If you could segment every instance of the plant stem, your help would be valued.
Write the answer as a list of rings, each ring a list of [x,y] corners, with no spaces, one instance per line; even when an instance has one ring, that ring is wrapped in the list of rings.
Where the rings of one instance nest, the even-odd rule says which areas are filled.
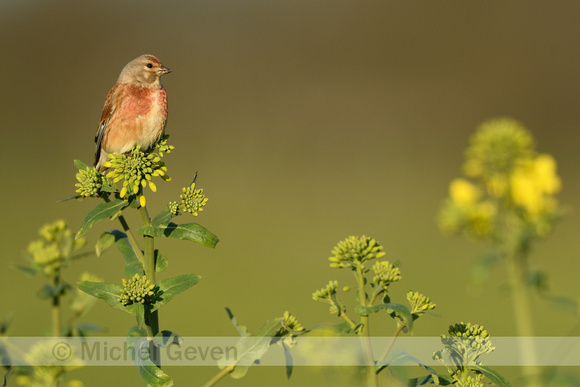
[[[369,387],[378,387],[378,380],[377,375],[375,372],[375,365],[370,338],[369,317],[368,315],[365,316],[361,316],[360,320],[362,327],[360,333],[363,344],[365,348],[367,364],[367,382]],[[365,289],[365,280],[362,265],[359,265],[356,269],[357,280],[359,288],[359,301],[361,306],[366,307],[371,305],[367,305],[367,295]]]
[[[536,381],[539,375],[539,371],[538,367],[534,366],[536,359],[535,347],[532,341],[534,334],[529,294],[529,289],[527,285],[527,274],[525,258],[521,253],[510,253],[506,260],[507,269],[511,284],[513,293],[512,297],[514,314],[517,333],[521,337],[519,341],[521,358],[524,364],[529,365],[523,367],[522,372],[526,380],[526,386],[540,386],[539,382]]]
[[[156,284],[155,267],[155,259],[154,238],[150,236],[144,235],[145,247],[145,254],[144,256],[145,260],[144,264],[145,274],[148,280],[154,285]],[[149,337],[152,338],[156,336],[159,331],[158,311],[156,310],[149,315],[145,320],[146,329]],[[150,218],[146,207],[140,207],[139,210],[142,222],[144,226],[150,226],[151,224]],[[156,346],[152,346],[155,352],[150,355],[158,367],[160,367],[159,350]]]
[[[145,262],[145,259],[143,253],[130,228],[123,215],[119,215],[118,219],[122,226],[124,231],[127,236],[127,238],[139,260],[144,266]]]
[[[405,325],[399,325],[396,330],[394,335],[391,340],[389,344],[379,359],[378,362],[379,363],[383,362],[387,357],[399,334],[402,332],[405,327]]]
[[[62,334],[61,319],[60,297],[61,297],[60,289],[61,282],[60,269],[57,269],[52,279],[53,281],[53,289],[56,290],[58,289],[58,294],[53,295],[52,300],[52,332],[54,337],[58,337]]]
[[[134,236],[126,220],[122,214],[118,216],[119,223],[120,222],[129,242],[138,258],[143,265],[144,263],[144,256],[141,249]],[[107,196],[102,196],[103,200],[106,202],[111,202]]]
[[[217,383],[223,378],[234,370],[235,367],[236,366],[232,364],[224,368],[203,386],[206,387],[211,387],[215,385]]]
[[[342,310],[341,313],[341,318],[342,316],[345,320],[350,326],[352,328],[356,327],[356,323],[349,317],[348,316],[344,310]]]

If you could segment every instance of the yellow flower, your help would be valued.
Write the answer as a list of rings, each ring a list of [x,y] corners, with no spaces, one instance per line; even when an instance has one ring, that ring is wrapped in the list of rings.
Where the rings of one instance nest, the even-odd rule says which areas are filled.
[[[459,206],[470,206],[477,202],[481,196],[481,192],[477,187],[467,180],[460,178],[455,178],[451,183],[449,189],[450,196],[455,203]]]
[[[484,122],[470,140],[470,145],[465,153],[466,159],[464,166],[464,171],[467,176],[481,179],[486,186],[490,196],[501,197],[506,194],[509,181],[509,175],[523,162],[530,159],[533,155],[534,140],[528,130],[517,121],[507,118],[500,118]]]
[[[536,159],[526,162],[512,173],[510,180],[512,199],[515,204],[525,209],[531,216],[535,216],[551,208],[554,202],[550,196],[560,191],[561,187],[561,182],[556,172],[556,163],[552,156],[548,155],[540,155]]]

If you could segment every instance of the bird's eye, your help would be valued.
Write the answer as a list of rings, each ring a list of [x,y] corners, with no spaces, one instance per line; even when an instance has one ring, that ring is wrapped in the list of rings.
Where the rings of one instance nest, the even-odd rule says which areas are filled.
[[[152,68],[154,66],[150,63],[149,62],[146,66],[149,68]]]

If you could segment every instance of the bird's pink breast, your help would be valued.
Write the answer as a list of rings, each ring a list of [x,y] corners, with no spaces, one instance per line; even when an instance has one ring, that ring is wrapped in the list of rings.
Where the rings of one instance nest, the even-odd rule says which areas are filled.
[[[125,86],[122,96],[119,102],[119,109],[113,114],[108,125],[109,127],[104,142],[104,150],[107,152],[122,153],[130,151],[133,146],[137,144],[146,149],[155,143],[163,133],[167,117],[167,96],[164,88],[156,89],[151,89],[129,86]]]

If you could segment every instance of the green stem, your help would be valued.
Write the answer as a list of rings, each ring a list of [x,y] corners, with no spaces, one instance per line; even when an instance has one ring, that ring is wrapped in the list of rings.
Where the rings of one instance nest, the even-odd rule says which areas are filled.
[[[365,352],[367,364],[367,382],[369,387],[378,387],[378,380],[377,375],[375,372],[375,365],[370,338],[369,317],[368,315],[366,316],[361,316],[360,321],[362,327],[360,333],[364,348],[365,348]],[[356,273],[359,290],[359,301],[361,306],[365,307],[369,306],[367,303],[367,295],[365,291],[365,281],[362,264],[356,268]]]
[[[512,297],[514,314],[517,333],[521,337],[519,341],[521,358],[524,364],[535,364],[536,358],[535,348],[533,342],[534,333],[529,293],[529,288],[527,285],[527,271],[525,257],[518,253],[513,253],[508,256],[506,260],[507,270],[512,286],[513,293]],[[536,381],[539,375],[539,371],[538,367],[532,366],[524,366],[522,370],[528,387],[541,385]]]
[[[234,370],[235,366],[234,364],[228,366],[223,369],[204,385],[204,387],[211,387],[215,385],[217,383],[223,378]]]
[[[145,274],[148,280],[154,285],[156,284],[155,268],[154,239],[153,237],[145,235],[144,237],[145,245],[145,254],[144,256],[145,260],[144,264]],[[155,337],[159,331],[159,318],[157,310],[149,314],[148,318],[145,319],[145,325],[149,337]],[[150,226],[151,224],[150,218],[146,207],[140,207],[139,210],[143,226]],[[159,356],[160,358],[159,348],[153,346],[155,353],[150,354],[152,359],[157,359],[156,365],[160,368]]]
[[[145,263],[145,259],[143,253],[130,228],[123,215],[119,215],[118,219],[121,224],[129,242],[133,249],[140,262],[143,264]]]
[[[52,298],[52,332],[54,337],[60,337],[62,332],[61,320],[61,316],[60,299],[61,295],[59,290],[59,294],[54,295]],[[52,279],[53,281],[53,289],[59,289],[61,282],[60,270],[57,269]]]
[[[405,327],[405,325],[399,325],[396,330],[389,344],[383,353],[378,361],[378,363],[380,363],[384,361],[387,357],[398,336],[403,330]]]
[[[344,310],[341,310],[341,316],[350,326],[352,328],[356,327],[356,323],[348,316]]]
[[[378,287],[376,289],[371,296],[369,301],[368,304],[370,306],[374,305],[375,302],[378,296],[382,294],[384,290],[382,288]]]
[[[142,264],[144,264],[144,256],[141,249],[134,236],[126,220],[122,214],[118,216],[119,223],[120,222],[130,244],[133,250]],[[108,196],[102,196],[103,200],[106,202],[110,202]]]

